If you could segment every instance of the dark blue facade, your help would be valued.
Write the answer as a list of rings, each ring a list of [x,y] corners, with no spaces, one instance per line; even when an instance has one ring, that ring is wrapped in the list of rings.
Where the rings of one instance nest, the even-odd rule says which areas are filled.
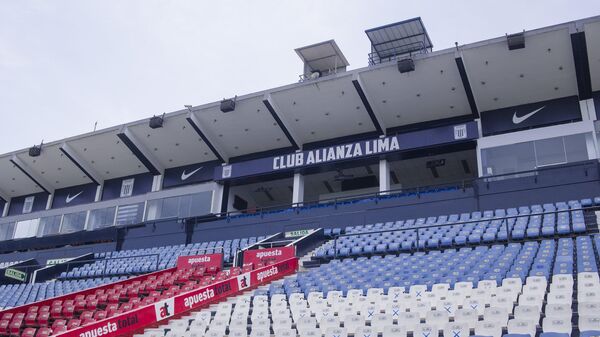
[[[571,96],[552,100],[532,103],[483,112],[481,114],[481,123],[483,136],[512,132],[521,130],[541,127],[576,121],[580,121],[582,118],[579,104],[579,100],[577,96]]]
[[[283,231],[311,228],[330,228],[414,218],[503,208],[595,197],[600,195],[600,167],[597,160],[542,169],[529,175],[522,174],[517,178],[508,176],[493,180],[486,178],[475,179],[466,185],[434,192],[412,192],[402,196],[370,198],[354,202],[347,202],[331,205],[282,210],[270,213],[260,213],[235,217],[217,217],[190,219],[183,221],[173,220],[150,222],[132,227],[108,228],[104,230],[89,232],[80,232],[49,238],[33,238],[3,242],[1,252],[7,252],[40,248],[49,248],[87,242],[108,242],[116,249],[129,249],[237,238],[270,234]],[[5,260],[0,254],[0,261]]]
[[[110,200],[119,198],[121,191],[122,181],[128,179],[133,178],[135,179],[134,184],[132,196],[138,195],[150,192],[152,188],[153,178],[154,176],[150,173],[143,173],[141,174],[117,178],[106,180],[104,184],[102,196],[102,200]]]
[[[220,166],[222,162],[218,161],[212,161],[198,164],[194,164],[171,168],[165,170],[163,178],[163,188],[170,188],[205,182],[212,181],[213,179],[215,167]]]
[[[91,183],[89,184],[79,185],[61,189],[57,189],[54,194],[52,205],[52,209],[85,204],[94,202],[97,188],[97,184]]]
[[[10,202],[9,210],[8,215],[18,215],[23,214],[23,208],[25,201],[26,197],[34,196],[34,201],[33,206],[31,212],[41,211],[46,209],[49,194],[45,192],[41,192],[36,194],[21,196],[12,198]]]

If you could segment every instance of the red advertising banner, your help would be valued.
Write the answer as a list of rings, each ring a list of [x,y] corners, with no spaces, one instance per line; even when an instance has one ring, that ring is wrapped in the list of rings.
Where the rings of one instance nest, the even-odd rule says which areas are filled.
[[[205,254],[203,255],[181,256],[177,258],[177,269],[187,269],[195,267],[201,266],[207,269],[214,267],[216,267],[218,271],[222,269],[223,261],[223,254]]]
[[[242,291],[294,273],[298,267],[298,259],[292,258],[281,262],[230,278],[230,279],[184,293],[134,310],[81,327],[70,330],[55,336],[66,337],[114,337],[132,333],[147,327],[155,323],[200,307],[204,307],[228,296],[232,296]]]
[[[246,264],[252,263],[256,267],[260,263],[266,265],[275,263],[289,259],[295,257],[295,246],[287,246],[288,247],[265,248],[267,249],[248,250],[244,251],[243,258],[243,263]]]

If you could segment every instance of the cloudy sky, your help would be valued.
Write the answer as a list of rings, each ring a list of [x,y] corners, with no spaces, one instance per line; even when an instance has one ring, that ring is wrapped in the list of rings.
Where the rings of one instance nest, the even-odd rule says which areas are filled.
[[[417,16],[423,19],[436,50],[452,47],[455,42],[468,43],[600,14],[600,0],[528,0],[498,1],[476,0],[441,1],[359,0],[187,1],[60,0],[56,1],[0,0],[0,154],[27,147],[42,140],[51,141],[91,131],[96,123],[103,128],[180,109],[186,104],[197,105],[295,82],[302,69],[301,62],[292,49],[334,38],[354,69],[366,66],[369,43],[363,30]]]

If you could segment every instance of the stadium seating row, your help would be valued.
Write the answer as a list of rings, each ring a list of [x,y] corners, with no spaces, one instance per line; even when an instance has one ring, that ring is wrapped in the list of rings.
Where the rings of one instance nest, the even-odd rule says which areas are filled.
[[[402,251],[410,251],[416,248],[424,248],[437,249],[472,244],[503,242],[509,239],[516,240],[531,239],[576,233],[585,233],[587,229],[581,202],[571,201],[525,207],[513,208],[490,211],[456,214],[391,222],[346,227],[344,232],[346,235],[325,245],[315,253],[318,258],[338,256],[343,257],[370,254],[396,253]],[[341,235],[341,229],[328,231],[329,235]]]
[[[26,284],[18,284],[0,285],[0,310],[13,307],[19,306],[53,297],[60,296],[70,293],[98,286],[109,283],[120,281],[125,279],[125,277],[114,277],[110,278],[98,278],[83,280],[61,281],[50,281],[42,283]]]
[[[107,276],[116,276],[146,273],[169,268],[174,267],[179,256],[206,254],[219,253],[223,253],[225,262],[231,262],[236,252],[244,248],[264,239],[264,236],[230,240],[205,242],[201,243],[187,244],[139,249],[98,253],[94,254],[97,261],[75,268],[68,272],[61,273],[58,279],[72,279]]]

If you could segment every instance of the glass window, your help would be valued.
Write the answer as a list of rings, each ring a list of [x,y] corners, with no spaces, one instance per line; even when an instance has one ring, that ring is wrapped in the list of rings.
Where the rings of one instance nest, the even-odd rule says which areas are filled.
[[[153,220],[169,218],[184,218],[192,216],[209,214],[212,200],[212,191],[207,192],[202,192],[194,194],[151,200],[147,202],[146,220]]]
[[[138,204],[124,205],[118,206],[116,218],[116,225],[127,225],[141,223],[144,210],[144,203],[136,203]]]
[[[15,239],[32,237],[37,234],[38,225],[40,218],[25,220],[17,222],[16,225],[14,236]]]
[[[535,156],[533,142],[521,143],[508,145],[492,148],[482,150],[482,162],[483,176],[498,175],[531,170],[535,169]]]
[[[496,147],[492,148],[482,149],[481,154],[483,176],[499,175],[533,170],[540,167],[588,160],[586,137],[591,137],[593,134],[578,134],[562,137],[557,137]]]
[[[191,195],[189,207],[189,216],[198,216],[207,214],[211,213],[213,192],[211,191],[209,192],[204,192]]]
[[[9,240],[13,238],[13,234],[15,227],[15,222],[11,222],[9,223],[0,224],[0,241],[7,240]]]
[[[563,137],[557,137],[553,138],[534,141],[535,147],[536,159],[537,163],[536,167],[541,167],[546,166],[566,163],[566,157],[563,139]]]
[[[81,231],[85,229],[85,224],[87,212],[85,210],[80,212],[72,213],[68,214],[64,214],[63,219],[61,230],[61,233],[70,233],[78,231]]]
[[[586,140],[586,137],[590,137],[592,140],[592,133],[588,134],[583,134],[571,135],[564,137],[564,142],[567,159],[568,162],[586,161],[590,159],[588,155]]]
[[[114,219],[115,215],[116,207],[109,207],[107,208],[91,210],[90,213],[88,223],[88,229],[92,230],[99,229],[107,227],[114,225]]]
[[[61,222],[62,216],[57,214],[56,216],[52,216],[41,218],[39,223],[37,236],[40,237],[49,235],[58,234],[60,229]]]
[[[162,200],[161,218],[177,217],[178,215],[178,207],[180,200],[183,197],[172,197],[170,198],[166,198]]]

